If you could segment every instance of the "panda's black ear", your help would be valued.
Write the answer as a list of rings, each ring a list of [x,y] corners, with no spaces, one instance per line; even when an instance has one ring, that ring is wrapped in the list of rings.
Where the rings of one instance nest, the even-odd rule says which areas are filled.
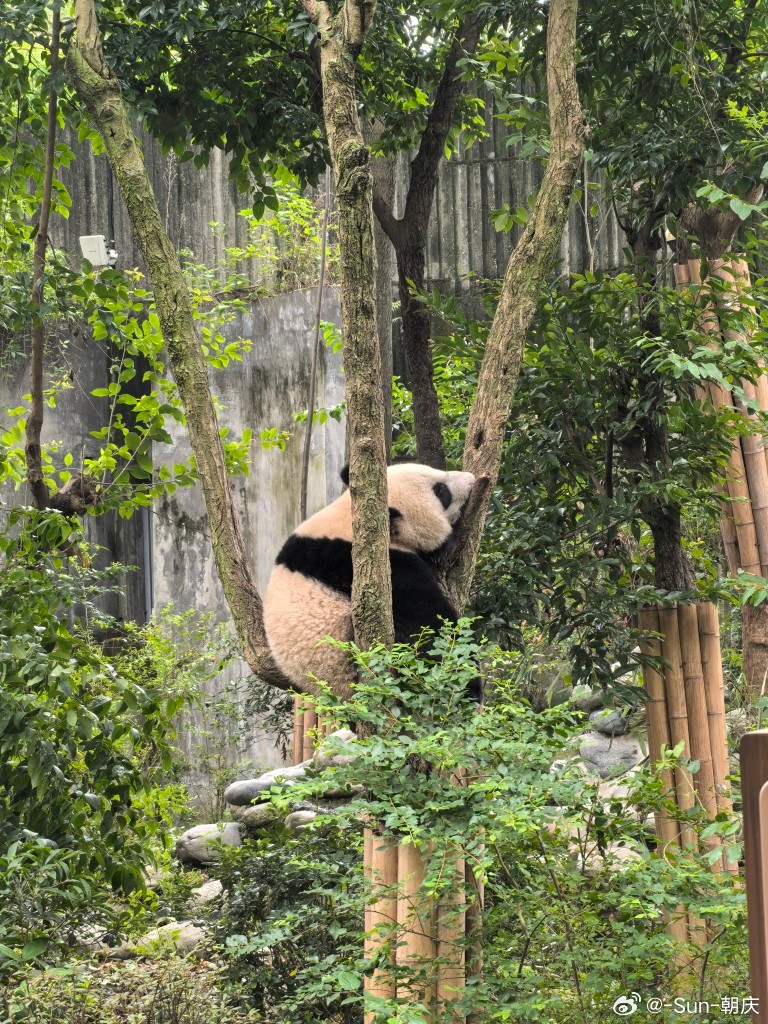
[[[393,507],[388,508],[389,513],[390,537],[396,537],[398,532],[397,520],[402,518],[402,513],[397,509]]]
[[[345,486],[349,486],[349,464],[347,464],[340,470],[340,477],[342,481]]]

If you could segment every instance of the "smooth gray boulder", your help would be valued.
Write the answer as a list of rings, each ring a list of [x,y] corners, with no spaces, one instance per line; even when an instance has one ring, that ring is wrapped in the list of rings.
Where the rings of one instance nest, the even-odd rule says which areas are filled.
[[[152,930],[134,942],[115,947],[107,953],[108,959],[122,960],[145,956],[159,956],[174,952],[180,954],[202,953],[206,935],[204,930],[190,921],[173,922]]]
[[[297,766],[278,768],[264,774],[257,778],[237,781],[229,785],[224,793],[224,799],[226,803],[236,806],[245,806],[251,804],[256,796],[277,784],[292,785],[306,776],[306,767],[314,763],[310,760]]]
[[[645,755],[637,737],[629,735],[609,737],[597,732],[587,732],[582,735],[579,754],[590,770],[595,771],[603,778],[621,774],[631,769],[643,759]]]
[[[201,865],[216,863],[220,858],[220,849],[223,844],[234,847],[241,845],[241,836],[240,827],[237,822],[229,822],[223,825],[217,824],[206,824],[195,826],[186,831],[176,842],[176,856],[181,863]]]
[[[257,832],[273,824],[276,819],[275,807],[268,803],[262,803],[245,807],[231,807],[233,816],[247,832]]]
[[[621,736],[626,734],[629,730],[630,724],[624,716],[619,712],[609,708],[605,708],[591,713],[589,717],[590,724],[593,729],[607,736]]]
[[[586,713],[590,713],[598,710],[603,707],[604,701],[604,693],[600,690],[596,690],[585,684],[581,684],[574,687],[571,693],[571,701],[578,710]]]
[[[310,810],[299,810],[291,813],[285,819],[285,826],[291,831],[295,832],[300,831],[317,818],[317,812]]]
[[[318,767],[350,765],[355,759],[357,755],[353,753],[342,753],[337,750],[338,746],[353,743],[357,737],[350,729],[342,728],[332,733],[321,742],[314,754],[313,760]]]

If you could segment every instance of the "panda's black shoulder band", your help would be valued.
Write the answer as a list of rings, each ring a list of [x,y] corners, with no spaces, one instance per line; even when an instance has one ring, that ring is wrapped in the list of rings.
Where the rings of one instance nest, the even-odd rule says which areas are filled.
[[[297,572],[347,596],[351,596],[352,577],[351,543],[347,540],[309,537],[293,534],[285,543],[277,556],[276,564],[283,566],[293,572]]]

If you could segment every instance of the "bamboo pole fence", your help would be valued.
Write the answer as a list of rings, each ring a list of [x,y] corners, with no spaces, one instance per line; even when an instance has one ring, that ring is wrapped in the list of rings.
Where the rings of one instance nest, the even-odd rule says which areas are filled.
[[[748,573],[768,577],[768,451],[755,413],[727,388],[712,382],[698,391],[700,398],[709,400],[716,409],[733,408],[755,423],[754,431],[733,440],[729,460],[721,488],[722,498],[721,534],[730,572],[735,573],[739,568]],[[713,347],[739,339],[748,343],[753,335],[748,326],[724,326],[725,318],[741,308],[750,284],[749,268],[744,260],[731,257],[724,259],[713,259],[708,262],[708,277],[702,282],[700,260],[694,259],[674,266],[675,281],[679,289],[698,287],[701,305],[698,323],[702,332],[710,336]],[[756,383],[742,381],[741,386],[746,398],[755,402],[760,412],[768,412],[768,380],[762,375]]]
[[[693,775],[683,766],[662,772],[664,789],[677,814],[666,808],[656,812],[656,829],[662,855],[695,847],[696,837],[685,816],[697,806],[710,818],[732,809],[727,752],[724,689],[717,607],[707,601],[673,607],[652,606],[639,610],[638,625],[646,634],[642,652],[658,660],[655,665],[644,665],[643,676],[648,698],[646,706],[649,758],[652,763],[659,761],[664,747],[673,748],[682,743],[684,757],[699,762],[699,770]],[[723,853],[712,862],[713,870],[737,873],[737,868]],[[675,921],[671,932],[685,939],[683,922]],[[716,836],[705,841],[705,849],[715,851],[720,847]],[[697,924],[688,920],[687,930],[694,935],[698,932]]]
[[[433,1010],[447,1024],[464,1024],[465,1019],[455,1005],[461,999],[466,979],[482,973],[482,915],[483,893],[471,869],[462,858],[456,858],[445,869],[454,880],[449,895],[438,901],[425,888],[425,873],[432,850],[401,843],[369,824],[364,831],[364,874],[370,889],[365,912],[364,954],[377,965],[365,979],[365,994],[406,1004],[418,1003]],[[311,757],[315,746],[337,726],[319,717],[306,699],[299,695],[294,698],[293,761],[295,765]],[[374,1021],[374,1013],[366,1014],[366,1024]]]

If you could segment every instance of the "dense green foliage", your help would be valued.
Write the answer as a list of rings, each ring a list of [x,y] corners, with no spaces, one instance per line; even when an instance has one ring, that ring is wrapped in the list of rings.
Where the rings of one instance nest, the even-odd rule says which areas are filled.
[[[705,962],[696,968],[704,998],[747,990],[744,894],[734,879],[712,874],[705,855],[659,857],[647,815],[662,804],[659,780],[649,769],[636,772],[625,789],[606,789],[583,775],[576,756],[580,716],[569,704],[537,713],[520,697],[527,678],[524,665],[478,645],[466,624],[440,637],[426,656],[404,647],[355,654],[364,676],[353,701],[344,705],[327,695],[317,706],[336,720],[364,722],[375,734],[337,749],[356,758],[349,764],[325,769],[315,780],[272,792],[273,803],[284,808],[321,798],[328,788],[361,787],[350,803],[324,814],[296,836],[279,829],[228,857],[223,875],[229,894],[222,923],[234,977],[247,981],[271,1021],[361,1021],[361,973],[372,968],[361,955],[361,913],[366,891],[360,863],[361,820],[379,821],[384,843],[415,844],[427,861],[423,901],[463,893],[470,902],[477,897],[448,867],[462,856],[486,882],[485,980],[469,984],[461,1007],[480,1009],[492,1021],[612,1021],[614,999],[633,988],[656,995],[672,963],[682,954],[664,928],[683,903],[707,921],[712,939]],[[479,715],[464,701],[464,687],[481,663],[494,680],[490,703]],[[426,1019],[420,1007],[370,1000],[378,1019],[413,1024]],[[714,826],[694,811],[693,827],[731,837],[731,857],[739,854],[733,839],[738,824],[724,816]],[[425,980],[434,964],[390,969],[401,979]]]

